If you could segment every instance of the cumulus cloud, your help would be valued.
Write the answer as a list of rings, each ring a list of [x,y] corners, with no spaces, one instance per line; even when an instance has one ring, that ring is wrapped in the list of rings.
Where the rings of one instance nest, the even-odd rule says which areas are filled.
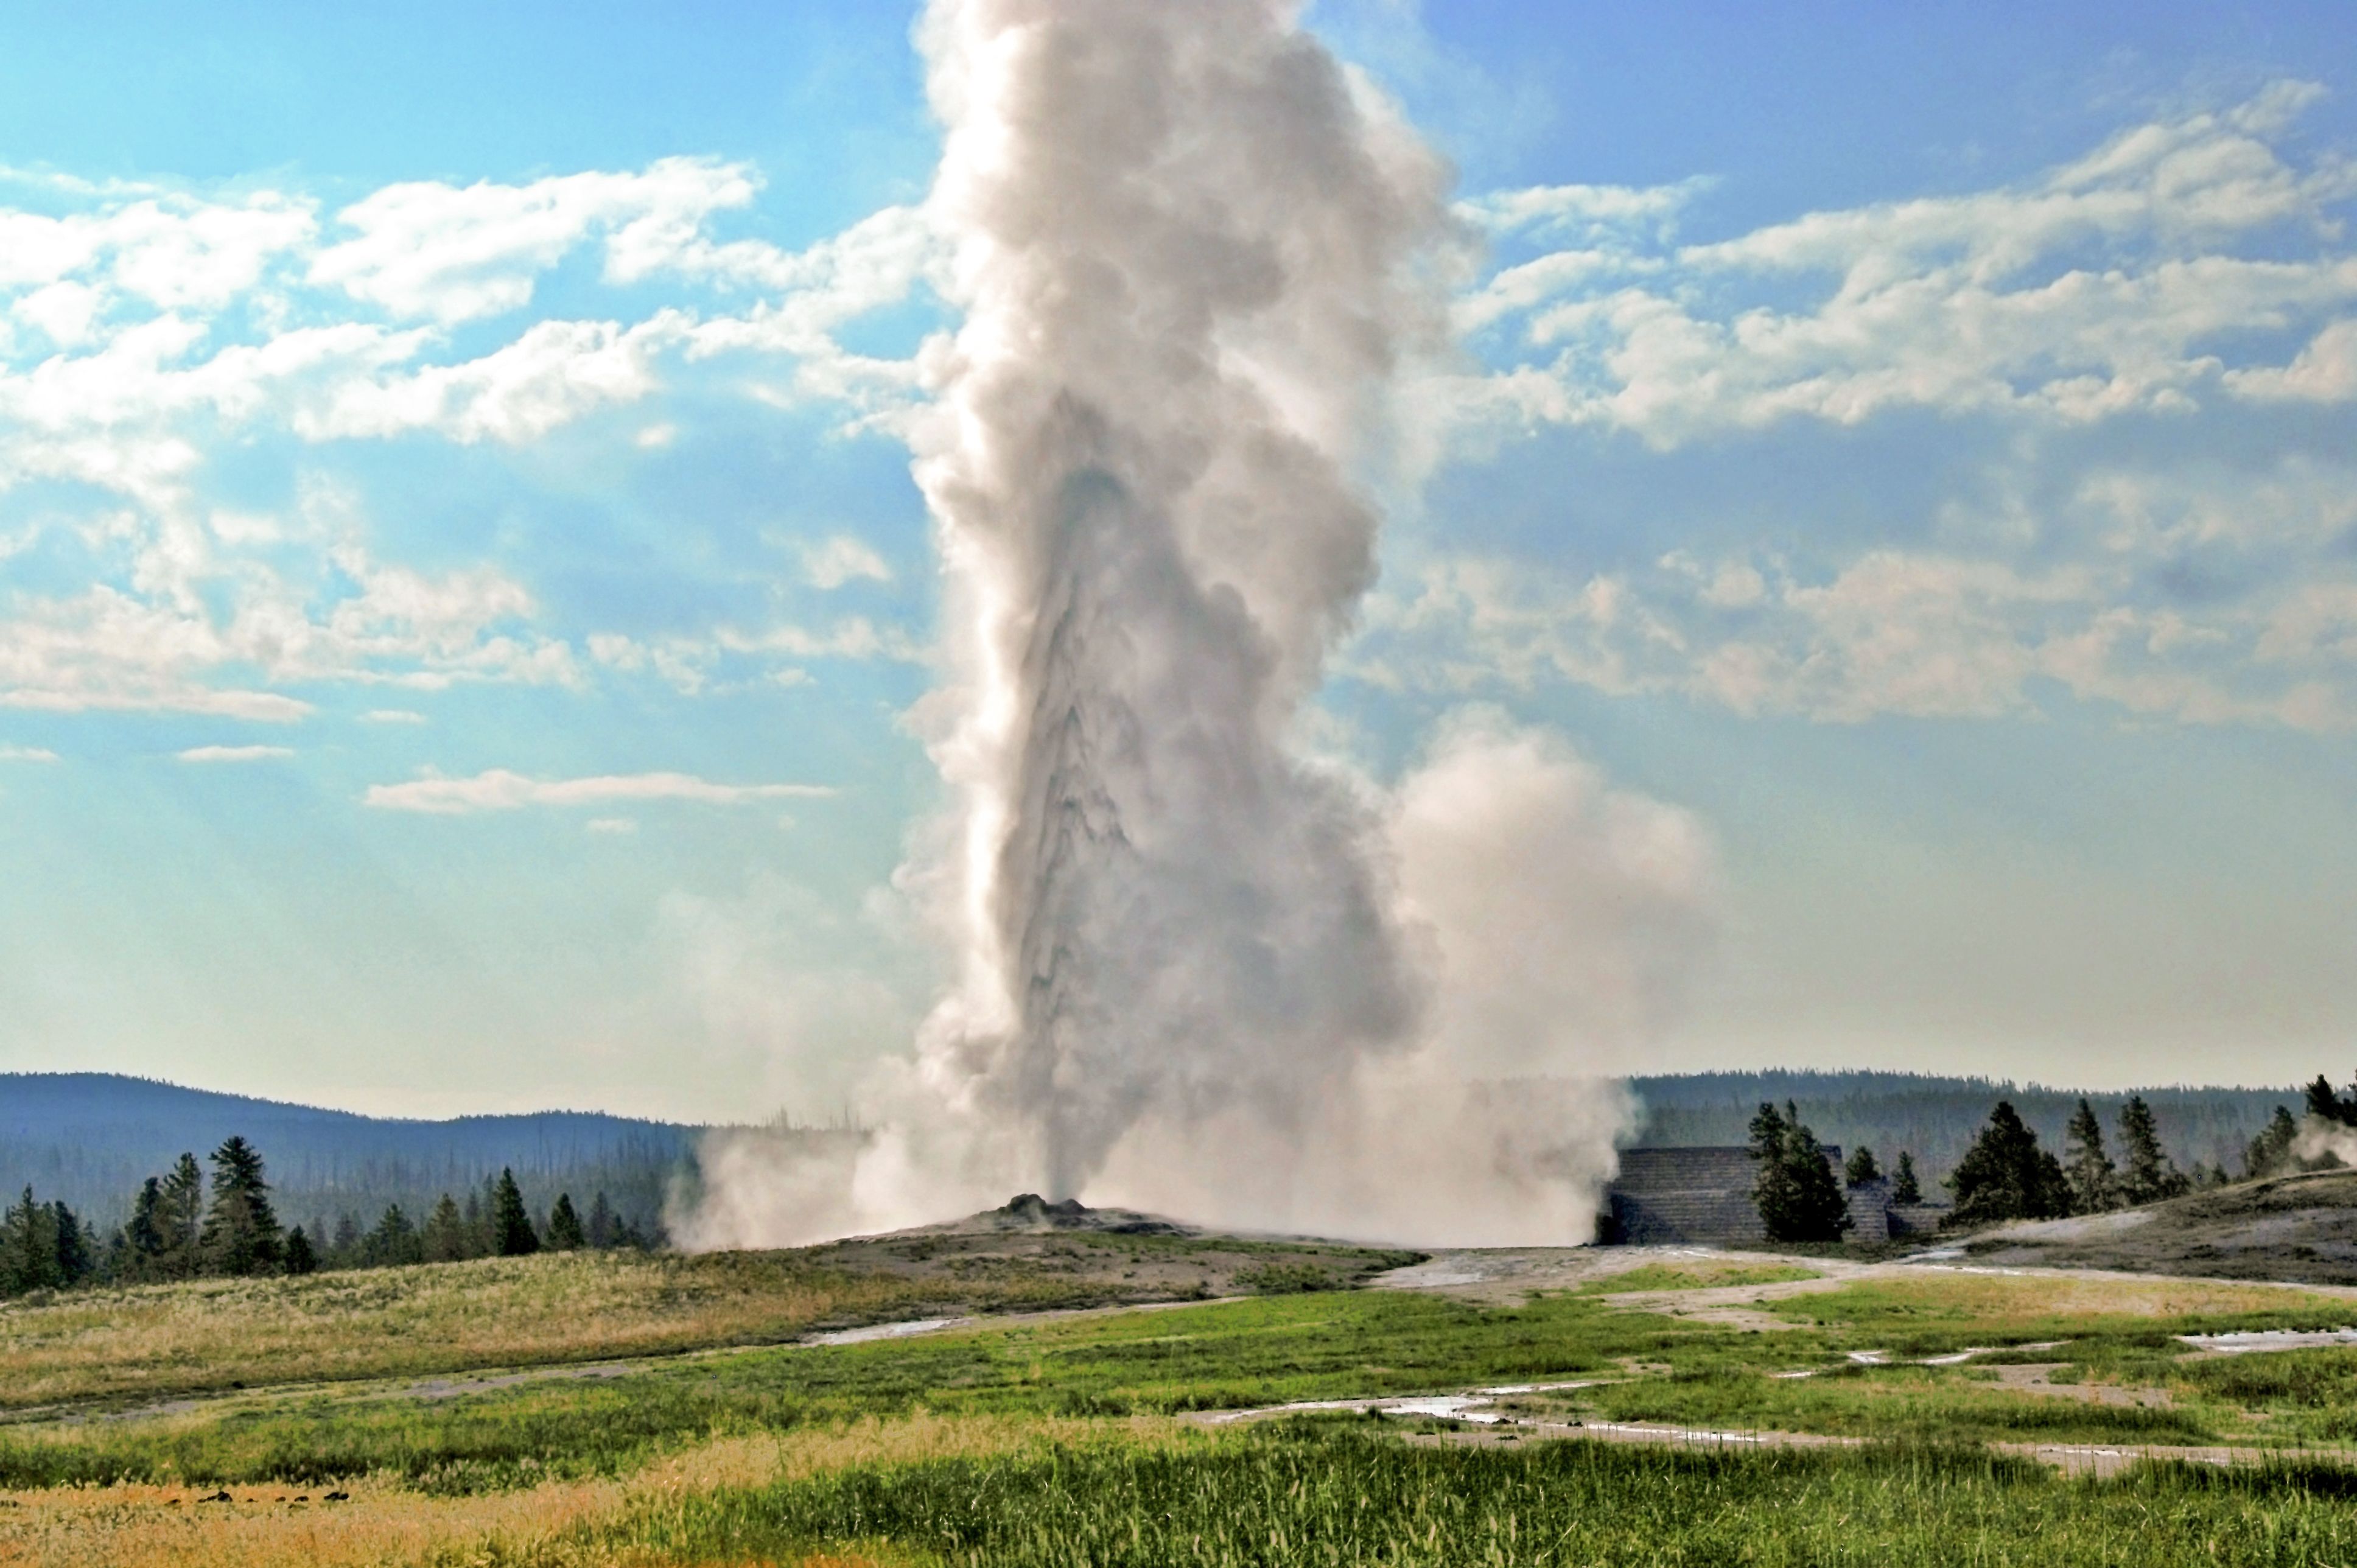
[[[404,316],[453,323],[516,309],[531,302],[538,277],[594,235],[603,238],[609,274],[631,282],[679,258],[714,212],[749,204],[759,184],[744,166],[673,156],[636,173],[595,172],[549,177],[522,187],[482,182],[462,188],[436,182],[411,182],[385,188],[337,213],[337,225],[353,235],[317,253],[308,277]]]
[[[939,274],[939,248],[921,213],[893,207],[801,251],[715,236],[711,223],[753,200],[760,182],[743,166],[673,157],[634,171],[590,171],[515,185],[413,182],[382,189],[323,220],[310,198],[271,190],[223,199],[148,187],[39,177],[44,211],[0,208],[0,493],[50,480],[88,492],[80,511],[48,506],[35,528],[71,541],[85,579],[77,589],[52,553],[39,579],[0,580],[0,707],[177,711],[263,719],[298,719],[311,703],[277,688],[299,682],[578,681],[571,648],[531,627],[539,612],[523,592],[490,593],[487,564],[430,576],[371,556],[364,521],[322,525],[219,500],[215,455],[280,436],[317,446],[420,436],[460,445],[525,448],[569,425],[658,398],[675,375],[727,376],[737,395],[780,402],[834,398],[847,424],[893,420],[923,393],[917,364],[845,351],[835,335],[866,312],[907,299]],[[541,276],[580,251],[600,254],[608,285],[662,288],[676,298],[640,317],[487,323],[531,306]],[[840,552],[820,565],[849,581],[878,564]],[[645,445],[671,439],[677,424],[640,416]],[[474,322],[460,353],[447,329]],[[323,453],[312,474],[334,473],[339,460]],[[0,559],[30,542],[0,539]]]
[[[375,809],[447,815],[457,815],[538,807],[569,807],[617,801],[677,800],[727,805],[781,799],[830,797],[837,792],[833,787],[787,783],[729,785],[676,772],[599,776],[565,779],[538,779],[508,769],[491,769],[468,779],[430,775],[403,783],[371,785],[362,803]]]
[[[55,763],[60,760],[59,754],[48,748],[10,746],[0,746],[0,761],[27,763]]]
[[[804,574],[812,585],[824,591],[834,590],[854,580],[892,581],[892,570],[872,548],[853,537],[839,535],[803,549]]]
[[[397,709],[371,709],[360,715],[362,723],[380,725],[418,725],[428,723],[425,715],[414,710]]]
[[[207,764],[219,763],[239,763],[287,758],[295,755],[293,748],[278,746],[257,745],[209,745],[184,749],[176,754],[178,760],[187,763]]]
[[[2128,128],[2090,155],[2030,181],[1971,193],[1818,212],[1706,244],[1676,244],[1674,220],[1704,187],[1545,188],[1492,194],[1459,209],[1504,240],[1557,238],[1569,245],[1503,265],[1460,305],[1460,325],[1498,333],[1489,371],[1436,381],[1426,395],[1437,418],[1467,425],[1591,424],[1631,431],[1663,447],[1802,417],[1850,425],[1897,407],[2007,413],[2072,424],[2136,412],[2187,410],[2217,397],[2351,397],[2348,330],[2335,322],[2288,366],[2254,357],[2236,338],[2331,321],[2357,298],[2357,260],[2341,244],[2332,207],[2357,188],[2351,165],[2330,159],[2301,161],[2284,148],[2290,124],[2316,90],[2287,82],[2238,107]]]

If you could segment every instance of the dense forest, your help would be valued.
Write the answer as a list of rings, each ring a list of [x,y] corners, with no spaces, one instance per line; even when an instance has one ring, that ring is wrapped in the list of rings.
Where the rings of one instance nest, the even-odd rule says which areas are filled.
[[[2047,1148],[2060,1148],[2082,1096],[2082,1091],[1971,1078],[1945,1078],[1887,1072],[1767,1071],[1637,1078],[1629,1083],[1643,1110],[1636,1142],[1648,1146],[1747,1144],[1760,1105],[1792,1102],[1819,1139],[1847,1148],[1870,1147],[1888,1163],[1901,1150],[1910,1151],[1927,1186],[1952,1173],[1982,1132],[1997,1100],[2007,1101]],[[2165,1087],[2085,1095],[2106,1126],[2115,1124],[2132,1092],[2148,1104],[2164,1150],[2181,1169],[2217,1165],[2239,1174],[2248,1147],[2280,1105],[2300,1113],[2304,1090]]]

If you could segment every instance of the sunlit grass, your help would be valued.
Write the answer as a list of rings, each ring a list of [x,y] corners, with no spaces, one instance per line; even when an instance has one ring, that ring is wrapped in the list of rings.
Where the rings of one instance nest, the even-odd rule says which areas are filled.
[[[2357,1542],[2348,1477],[2282,1471],[2232,1475],[2161,1468],[2107,1482],[2063,1480],[2024,1462],[1946,1448],[1719,1455],[1561,1443],[1504,1449],[1410,1445],[1395,1437],[1330,1424],[1152,1448],[1104,1442],[1049,1451],[866,1466],[757,1488],[726,1487],[577,1529],[539,1552],[500,1560],[544,1568],[598,1563],[793,1562],[836,1542],[881,1543],[942,1563],[1159,1568],[1168,1564],[1800,1564],[1894,1568],[1964,1563],[2041,1568],[2102,1564],[2304,1564],[2350,1561]]]
[[[1821,1271],[1799,1265],[1721,1263],[1706,1262],[1675,1265],[1649,1264],[1589,1282],[1578,1288],[1581,1294],[1603,1294],[1732,1287],[1791,1283],[1822,1278]]]

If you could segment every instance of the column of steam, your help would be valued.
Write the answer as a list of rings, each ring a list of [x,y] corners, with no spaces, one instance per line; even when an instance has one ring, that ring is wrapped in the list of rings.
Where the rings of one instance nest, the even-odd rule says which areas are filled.
[[[1417,1009],[1362,807],[1289,756],[1285,733],[1373,574],[1376,518],[1348,476],[1402,339],[1428,323],[1409,269],[1440,227],[1442,170],[1294,20],[1294,6],[1253,0],[935,0],[921,28],[933,100],[948,131],[935,209],[956,242],[955,294],[965,317],[918,473],[941,535],[963,717],[934,750],[964,804],[959,886],[965,972],[920,1039],[919,1073],[968,1137],[969,1176],[1074,1197],[1118,1142],[1142,1124],[1183,1129],[1243,1115],[1280,1132],[1344,1087],[1356,1063],[1407,1043]]]

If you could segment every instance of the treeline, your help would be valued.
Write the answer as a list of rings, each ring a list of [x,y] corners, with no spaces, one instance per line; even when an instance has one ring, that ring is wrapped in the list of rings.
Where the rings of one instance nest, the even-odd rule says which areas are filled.
[[[133,1283],[216,1276],[304,1275],[323,1269],[371,1268],[588,1248],[651,1247],[662,1240],[618,1215],[601,1189],[584,1216],[563,1192],[544,1216],[534,1217],[511,1168],[504,1168],[460,1202],[446,1191],[420,1221],[392,1203],[367,1224],[350,1211],[339,1217],[330,1234],[323,1221],[286,1228],[280,1221],[262,1155],[244,1137],[232,1134],[211,1152],[210,1178],[194,1153],[183,1153],[168,1170],[141,1182],[124,1224],[103,1236],[61,1199],[39,1200],[29,1185],[0,1218],[0,1297],[88,1283]]]
[[[2000,1100],[1943,1185],[1953,1199],[1943,1224],[1977,1225],[2012,1219],[2061,1218],[2144,1205],[2230,1180],[2222,1166],[2199,1166],[2190,1174],[2179,1169],[2162,1144],[2151,1108],[2140,1096],[2129,1095],[2116,1121],[2120,1161],[2112,1158],[2101,1121],[2088,1098],[2081,1097],[2066,1129],[2063,1156],[2048,1152],[2008,1100]],[[1925,1202],[1912,1152],[1901,1149],[1888,1177],[1870,1145],[1854,1148],[1837,1177],[1829,1153],[1792,1101],[1781,1107],[1762,1101],[1749,1122],[1748,1147],[1758,1166],[1752,1197],[1769,1239],[1779,1241],[1837,1241],[1854,1227],[1849,1193],[1870,1185],[1889,1184],[1883,1197],[1896,1208]],[[2350,1126],[2357,1127],[2357,1090],[2342,1105]],[[2253,1145],[2252,1160],[2275,1132],[2273,1123]],[[2288,1109],[2277,1107],[2277,1121],[2291,1129]]]
[[[1882,1152],[1907,1149],[1927,1182],[1953,1171],[1972,1147],[1996,1101],[2006,1100],[2049,1147],[2059,1147],[2083,1096],[2107,1123],[2116,1121],[2132,1091],[2150,1110],[2163,1146],[2182,1170],[2234,1171],[2242,1165],[2250,1141],[2280,1101],[2298,1108],[2298,1090],[2167,1087],[2108,1093],[2090,1093],[1976,1078],[1950,1078],[1888,1072],[1777,1070],[1634,1078],[1630,1084],[1643,1111],[1638,1143],[1645,1146],[1727,1145],[1746,1142],[1749,1122],[1760,1103],[1792,1104],[1825,1144]]]
[[[347,1211],[368,1229],[393,1204],[421,1224],[445,1191],[463,1198],[504,1167],[512,1170],[535,1214],[544,1215],[560,1193],[570,1192],[577,1204],[602,1189],[615,1210],[646,1230],[655,1227],[673,1187],[693,1179],[696,1146],[705,1129],[590,1112],[555,1112],[424,1121],[369,1117],[112,1075],[0,1073],[0,1196],[29,1186],[108,1231],[124,1223],[143,1177],[169,1165],[178,1151],[213,1149],[233,1133],[269,1152],[275,1206],[289,1222],[326,1221],[329,1231]]]

